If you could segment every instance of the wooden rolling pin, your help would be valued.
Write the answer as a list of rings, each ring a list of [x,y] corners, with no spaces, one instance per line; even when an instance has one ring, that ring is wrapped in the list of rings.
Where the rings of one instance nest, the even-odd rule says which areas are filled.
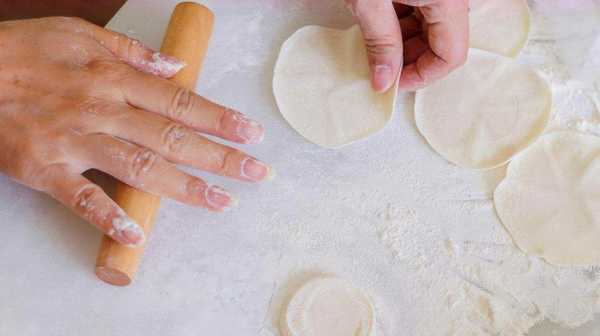
[[[207,8],[195,3],[185,2],[177,5],[172,14],[161,48],[161,53],[172,56],[188,64],[170,80],[183,87],[194,89],[208,45],[212,31],[214,19],[213,13]],[[104,235],[97,259],[95,272],[98,277],[109,284],[123,286],[130,284],[136,273],[144,247],[134,248],[125,247],[107,236]],[[143,192],[118,181],[114,199],[133,220],[137,222],[144,230],[147,239],[152,231],[155,216],[160,204],[160,197]]]

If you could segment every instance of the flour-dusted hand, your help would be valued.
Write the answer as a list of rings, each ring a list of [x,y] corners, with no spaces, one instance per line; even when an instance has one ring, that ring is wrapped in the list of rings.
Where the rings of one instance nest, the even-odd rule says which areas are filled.
[[[374,89],[380,92],[385,91],[391,87],[400,74],[400,89],[408,91],[419,89],[444,76],[465,62],[468,49],[468,0],[345,0],[356,17],[363,32],[369,59]]]
[[[0,170],[20,182],[50,195],[121,243],[138,246],[144,239],[143,231],[96,185],[81,175],[89,169],[99,169],[136,188],[215,211],[222,211],[234,204],[234,198],[225,190],[179,170],[175,164],[182,164],[244,181],[261,181],[269,176],[270,168],[256,159],[236,149],[216,143],[198,134],[205,133],[239,143],[259,143],[265,133],[262,126],[237,112],[209,101],[166,80],[185,65],[177,60],[156,52],[125,36],[101,28],[79,19],[67,18],[46,18],[42,19],[0,22]]]

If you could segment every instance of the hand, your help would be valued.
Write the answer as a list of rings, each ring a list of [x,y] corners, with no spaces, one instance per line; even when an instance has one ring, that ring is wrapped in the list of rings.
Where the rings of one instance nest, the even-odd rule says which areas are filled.
[[[144,240],[143,231],[96,185],[85,178],[82,173],[93,168],[103,171],[130,185],[151,193],[215,211],[222,211],[235,203],[233,198],[227,191],[177,169],[176,164],[182,164],[244,181],[261,181],[270,175],[268,166],[240,151],[204,138],[199,132],[244,144],[261,142],[264,131],[263,127],[240,113],[214,103],[176,85],[165,79],[175,74],[184,65],[175,59],[152,51],[136,41],[81,20],[70,18],[46,18],[42,19],[0,22],[0,149],[0,170],[19,182],[49,194],[120,243],[139,246]]]
[[[357,18],[365,39],[371,71],[373,88],[380,93],[391,87],[400,74],[399,85],[401,90],[412,91],[423,87],[443,77],[465,62],[468,49],[468,0],[345,0]]]

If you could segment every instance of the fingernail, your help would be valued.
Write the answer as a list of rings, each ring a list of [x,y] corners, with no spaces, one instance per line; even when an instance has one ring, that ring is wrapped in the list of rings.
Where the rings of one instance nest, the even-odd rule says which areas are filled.
[[[243,139],[245,143],[250,144],[254,144],[262,142],[264,138],[264,127],[256,121],[247,118],[242,114],[238,112],[233,114],[233,118],[238,124],[236,129],[236,133],[239,137]]]
[[[152,53],[152,59],[147,65],[151,73],[162,76],[167,77],[171,77],[177,73],[186,65],[185,62],[179,60],[171,56],[165,55],[159,52]]]
[[[387,65],[375,65],[373,69],[373,86],[376,92],[384,92],[388,90],[392,85],[394,80],[391,66]]]
[[[241,175],[249,180],[258,181],[265,179],[269,177],[273,170],[268,166],[261,162],[255,159],[250,157],[246,157],[242,162],[241,167]]]
[[[238,205],[238,200],[232,196],[229,192],[222,188],[217,186],[211,186],[205,190],[205,197],[208,204],[212,209],[224,211],[236,206]]]
[[[124,244],[129,247],[138,247],[143,245],[145,241],[145,235],[143,229],[126,215],[124,214],[120,214],[112,220],[112,226],[113,230],[109,234],[120,242]]]

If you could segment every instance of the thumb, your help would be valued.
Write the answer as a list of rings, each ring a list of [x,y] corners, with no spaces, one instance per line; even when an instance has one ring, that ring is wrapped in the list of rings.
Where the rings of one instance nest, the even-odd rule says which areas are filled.
[[[371,73],[371,79],[373,88],[378,92],[383,92],[388,90],[395,82],[399,76],[403,62],[403,53],[402,34],[399,21],[397,17],[391,0],[347,0],[348,5],[358,21],[362,31],[365,42]]]

